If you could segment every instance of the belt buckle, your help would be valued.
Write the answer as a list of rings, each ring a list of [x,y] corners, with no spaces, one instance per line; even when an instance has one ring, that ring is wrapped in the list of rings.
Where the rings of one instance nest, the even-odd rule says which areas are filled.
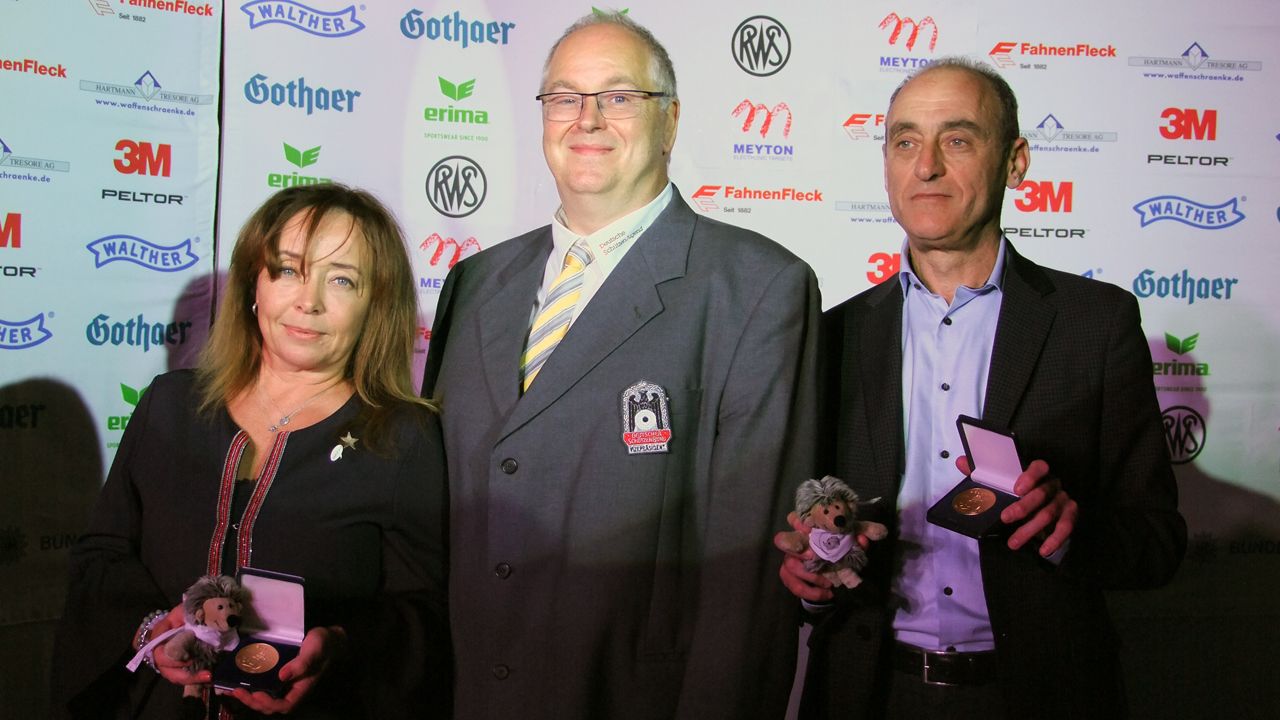
[[[930,659],[931,655],[941,655],[944,653],[931,653],[927,651],[922,651],[922,682],[926,685],[948,687],[955,687],[959,683],[940,681],[931,679],[930,672]]]

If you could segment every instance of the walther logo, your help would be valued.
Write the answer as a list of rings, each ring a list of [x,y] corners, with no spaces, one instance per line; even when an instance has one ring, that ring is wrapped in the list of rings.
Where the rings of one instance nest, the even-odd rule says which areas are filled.
[[[176,272],[193,266],[200,258],[191,250],[192,238],[171,246],[160,246],[138,237],[120,234],[103,237],[88,244],[86,248],[93,254],[96,268],[100,268],[112,262],[121,261],[131,262],[151,270],[162,272]]]
[[[487,194],[487,179],[481,167],[469,158],[462,156],[450,156],[439,161],[430,169],[425,182],[425,190],[429,202],[435,210],[445,216],[457,218],[465,217],[475,212],[482,204]]]
[[[338,12],[328,12],[315,9],[293,0],[256,0],[241,5],[240,9],[249,16],[251,30],[267,24],[278,23],[321,37],[341,37],[350,35],[362,30],[366,27],[356,16],[356,10],[354,4]]]
[[[25,321],[13,322],[0,319],[0,349],[17,350],[33,347],[47,341],[53,334],[44,327],[45,314],[41,313]]]
[[[1233,198],[1217,205],[1207,205],[1185,198],[1169,195],[1150,198],[1137,204],[1133,208],[1140,216],[1140,226],[1144,227],[1163,220],[1172,220],[1194,227],[1211,230],[1223,229],[1238,223],[1247,217],[1237,208],[1239,198]]]

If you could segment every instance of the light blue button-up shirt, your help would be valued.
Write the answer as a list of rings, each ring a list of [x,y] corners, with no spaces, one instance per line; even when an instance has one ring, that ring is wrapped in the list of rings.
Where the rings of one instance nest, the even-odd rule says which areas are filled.
[[[968,652],[993,649],[994,643],[980,572],[978,541],[927,522],[926,510],[962,479],[954,460],[964,452],[956,425],[958,414],[981,417],[1001,301],[1007,242],[1002,238],[992,274],[980,288],[958,287],[950,304],[927,288],[910,267],[907,244],[902,249],[903,267],[899,275],[904,297],[902,331],[902,376],[906,467],[898,497],[899,530],[898,557],[899,568],[893,590],[897,608],[893,623],[896,640],[926,649]]]

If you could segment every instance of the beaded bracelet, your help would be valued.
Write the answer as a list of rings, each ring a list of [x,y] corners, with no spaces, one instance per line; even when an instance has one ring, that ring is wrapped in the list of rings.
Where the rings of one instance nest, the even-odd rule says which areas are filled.
[[[168,615],[168,611],[158,609],[145,616],[136,634],[137,640],[137,648],[140,649],[146,646],[150,640],[151,631],[160,620]],[[155,665],[154,660],[150,652],[143,657],[143,661],[150,667],[157,672],[159,672]]]

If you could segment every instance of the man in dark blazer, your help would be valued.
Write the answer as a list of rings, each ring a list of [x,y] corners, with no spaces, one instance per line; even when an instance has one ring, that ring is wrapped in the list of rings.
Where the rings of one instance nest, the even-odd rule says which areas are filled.
[[[544,151],[562,202],[554,223],[481,252],[454,267],[441,291],[422,392],[441,401],[451,492],[450,614],[456,654],[455,711],[462,718],[644,718],[779,717],[785,707],[794,667],[796,603],[776,582],[776,560],[766,540],[785,516],[791,492],[812,466],[818,290],[811,268],[786,250],[757,234],[704,218],[692,212],[666,177],[679,111],[670,59],[649,33],[621,15],[584,17],[551,49],[543,79]],[[566,304],[573,321],[557,345],[548,342],[543,310]],[[586,266],[570,266],[570,256],[585,247]]]
[[[803,569],[798,556],[787,557],[781,572],[785,584],[814,608],[802,717],[1103,718],[1125,715],[1115,634],[1106,612],[1103,589],[1153,587],[1169,580],[1185,551],[1185,525],[1179,514],[1136,299],[1114,286],[1041,267],[1019,255],[999,232],[1002,192],[1020,185],[1029,165],[1028,145],[1017,132],[1016,100],[1000,76],[986,67],[948,58],[909,78],[894,94],[886,120],[885,177],[891,208],[907,235],[900,274],[829,311],[823,317],[819,375],[824,403],[819,454],[822,469],[847,480],[864,499],[883,498],[862,508],[863,516],[889,525],[890,539],[872,545],[866,583],[834,597],[829,583]],[[924,511],[963,478],[956,410],[1014,432],[1028,466],[1016,482],[1020,499],[1001,513],[998,534],[975,540],[928,523]]]

